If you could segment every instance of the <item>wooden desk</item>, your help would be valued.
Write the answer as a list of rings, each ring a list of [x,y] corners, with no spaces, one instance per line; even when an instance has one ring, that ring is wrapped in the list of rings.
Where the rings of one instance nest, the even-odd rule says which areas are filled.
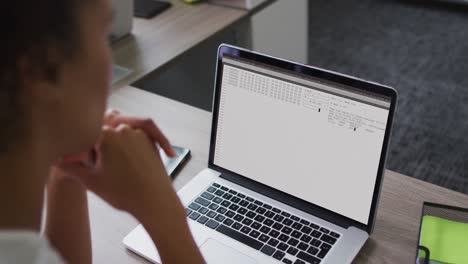
[[[464,207],[468,207],[468,196],[390,171],[386,171],[375,229],[371,237],[354,263],[413,263],[415,255],[422,201],[428,201]],[[156,95],[131,87],[123,87],[114,91],[110,99],[110,106],[128,114],[152,117],[170,138],[173,144],[179,144],[192,149],[192,158],[178,175],[174,182],[175,189],[179,189],[201,170],[207,166],[211,120],[211,113]],[[93,235],[94,263],[144,263],[146,262],[132,253],[126,251],[121,240],[138,224],[133,218],[124,213],[118,212],[90,193],[90,211]]]
[[[222,6],[203,3],[192,5],[185,4],[180,0],[170,0],[173,6],[166,11],[152,19],[134,19],[134,27],[131,35],[117,42],[113,46],[114,60],[116,64],[132,70],[133,72],[131,75],[117,83],[114,87],[121,87],[129,84],[152,72],[161,70],[180,56],[187,51],[216,33],[252,15],[274,1],[275,0],[256,0],[254,6],[249,10],[238,9]]]

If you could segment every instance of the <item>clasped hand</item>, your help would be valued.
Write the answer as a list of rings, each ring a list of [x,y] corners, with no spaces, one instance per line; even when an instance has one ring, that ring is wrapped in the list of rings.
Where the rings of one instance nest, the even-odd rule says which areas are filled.
[[[162,148],[169,157],[175,155],[168,140],[151,119],[145,119],[121,116],[117,111],[107,111],[100,138],[93,149],[80,155],[65,157],[56,164],[56,168],[62,171],[65,175],[75,178],[87,188],[116,208],[133,214],[137,219],[141,220],[148,209],[143,207],[150,202],[157,209],[165,210],[168,203],[181,214],[183,208],[179,201],[159,155],[158,146]]]

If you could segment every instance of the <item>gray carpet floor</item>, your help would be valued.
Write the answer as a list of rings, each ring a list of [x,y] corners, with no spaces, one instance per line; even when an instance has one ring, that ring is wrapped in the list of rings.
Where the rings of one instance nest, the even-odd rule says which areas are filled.
[[[379,82],[395,87],[399,91],[400,97],[387,168],[458,191],[468,193],[468,8],[460,6],[434,3],[430,1],[360,0],[320,0],[309,2],[310,16],[309,63],[315,65]]]

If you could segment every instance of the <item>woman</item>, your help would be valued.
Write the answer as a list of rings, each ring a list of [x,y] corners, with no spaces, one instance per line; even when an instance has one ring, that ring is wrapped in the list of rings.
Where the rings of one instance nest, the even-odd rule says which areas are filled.
[[[0,24],[1,41],[0,48],[2,55],[0,62],[0,120],[2,127],[0,134],[0,164],[2,171],[0,190],[0,263],[90,263],[92,259],[86,192],[88,188],[116,208],[129,212],[144,225],[159,250],[163,263],[203,263],[202,258],[190,234],[185,217],[185,211],[172,187],[154,145],[159,144],[169,156],[174,154],[167,140],[152,122],[144,119],[122,117],[115,112],[104,115],[108,93],[111,60],[108,39],[111,17],[110,0],[16,0],[2,2],[3,20]],[[41,223],[45,190],[47,193],[47,215],[45,223]],[[44,237],[38,234],[44,225]]]

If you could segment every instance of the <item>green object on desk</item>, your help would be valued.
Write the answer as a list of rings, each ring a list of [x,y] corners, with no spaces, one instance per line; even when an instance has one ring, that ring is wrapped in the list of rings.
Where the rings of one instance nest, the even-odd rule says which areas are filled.
[[[455,264],[462,263],[468,263],[468,224],[459,222],[452,221],[437,217],[425,215],[423,218],[421,230],[421,236],[420,245],[427,247],[430,253],[430,260],[445,263],[451,263]],[[420,255],[424,255],[424,253],[420,251]]]
[[[200,2],[203,0],[182,0],[186,3],[187,3],[191,4]]]

